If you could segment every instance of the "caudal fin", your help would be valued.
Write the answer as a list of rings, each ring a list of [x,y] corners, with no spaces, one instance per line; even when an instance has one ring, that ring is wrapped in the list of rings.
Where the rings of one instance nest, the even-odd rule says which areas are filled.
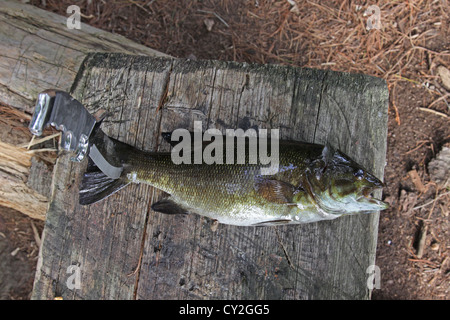
[[[105,198],[118,191],[130,183],[123,174],[119,179],[112,179],[107,176],[89,159],[89,164],[82,181],[79,193],[79,203],[82,205],[88,205],[99,201]]]

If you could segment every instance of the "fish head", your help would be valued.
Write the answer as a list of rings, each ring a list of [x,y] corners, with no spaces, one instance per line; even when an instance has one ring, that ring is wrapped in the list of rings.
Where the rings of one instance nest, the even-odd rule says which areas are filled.
[[[332,155],[326,159],[322,159],[314,169],[308,180],[315,200],[320,207],[327,212],[338,215],[372,212],[387,209],[389,204],[373,197],[373,191],[380,189],[385,185],[375,176],[367,171],[346,155],[336,150]]]

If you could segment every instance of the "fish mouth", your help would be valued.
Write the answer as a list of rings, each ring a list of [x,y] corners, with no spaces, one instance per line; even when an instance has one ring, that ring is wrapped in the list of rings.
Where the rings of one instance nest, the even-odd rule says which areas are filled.
[[[383,185],[384,184],[380,183],[382,185],[377,185],[370,187],[363,187],[358,196],[356,200],[360,203],[366,205],[372,209],[379,210],[383,210],[388,208],[389,204],[381,200],[374,197],[373,193],[377,190],[378,190],[382,189]]]

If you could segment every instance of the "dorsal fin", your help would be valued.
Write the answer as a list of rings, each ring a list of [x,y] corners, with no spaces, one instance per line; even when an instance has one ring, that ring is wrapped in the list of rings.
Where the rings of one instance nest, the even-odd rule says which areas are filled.
[[[172,146],[170,147],[174,147],[180,143],[182,141],[172,141],[172,132],[162,132],[161,135],[165,141],[169,143]],[[189,132],[190,136],[191,148],[191,150],[194,150],[195,146],[194,141],[194,134],[193,132]],[[207,146],[212,142],[210,141],[203,141],[203,133],[204,135],[203,131],[201,134],[202,140],[202,150],[204,150],[206,146]]]
[[[335,149],[333,148],[329,142],[327,142],[324,146],[323,150],[322,151],[322,159],[325,163],[325,165],[328,165],[331,161],[335,153]]]

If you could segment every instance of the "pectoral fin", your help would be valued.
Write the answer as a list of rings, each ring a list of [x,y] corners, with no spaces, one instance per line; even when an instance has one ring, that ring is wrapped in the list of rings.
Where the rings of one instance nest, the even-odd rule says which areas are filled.
[[[170,197],[163,199],[151,205],[152,210],[166,214],[189,214],[188,210],[183,207]]]
[[[256,183],[256,189],[259,194],[264,198],[269,201],[274,203],[285,204],[289,204],[287,205],[293,204],[293,197],[297,189],[296,187],[288,183],[282,181],[271,179],[264,179]]]

